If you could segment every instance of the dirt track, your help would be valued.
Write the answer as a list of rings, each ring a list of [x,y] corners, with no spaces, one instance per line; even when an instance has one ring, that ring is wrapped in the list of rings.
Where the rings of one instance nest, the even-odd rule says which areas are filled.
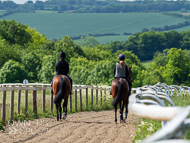
[[[121,143],[131,143],[135,135],[136,129],[136,124],[140,120],[136,117],[129,115],[127,123],[122,123],[114,124],[114,110],[105,111],[95,112],[94,111],[77,113],[68,115],[68,121],[56,121],[56,118],[52,118],[38,119],[25,123],[20,124],[16,123],[6,127],[5,132],[0,134],[0,142],[8,142],[6,143],[16,142],[39,143],[37,142],[47,143],[62,142],[67,143],[71,143],[75,142],[79,143],[92,142],[104,142],[110,143],[114,142]],[[118,121],[119,119],[119,112],[118,114]]]

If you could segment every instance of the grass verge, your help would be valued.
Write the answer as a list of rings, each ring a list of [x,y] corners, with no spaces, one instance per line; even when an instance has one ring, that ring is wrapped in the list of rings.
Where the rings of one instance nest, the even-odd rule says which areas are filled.
[[[146,119],[142,118],[141,121],[140,126],[138,123],[137,128],[136,135],[133,141],[133,143],[137,143],[153,134],[157,131],[162,128],[161,123],[161,121],[156,121],[148,119]],[[171,97],[171,99],[174,103],[176,107],[177,106],[185,107],[190,105],[190,97],[187,93],[187,95],[177,96],[175,95]],[[183,139],[190,140],[190,130],[188,130],[184,136]],[[168,105],[166,104],[165,104],[166,106]]]

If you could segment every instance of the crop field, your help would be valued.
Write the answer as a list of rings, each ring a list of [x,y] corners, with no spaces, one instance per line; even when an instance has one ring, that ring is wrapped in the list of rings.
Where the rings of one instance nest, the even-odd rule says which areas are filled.
[[[51,12],[44,11],[46,12],[41,12],[37,11],[36,13],[18,13],[1,18],[8,20],[14,19],[18,22],[28,25],[33,28],[33,27],[37,29],[37,31],[46,35],[48,39],[61,39],[64,35],[73,36],[92,34],[116,33],[120,33],[121,35],[125,32],[135,33],[140,31],[144,28],[158,27],[162,27],[166,25],[173,25],[187,20],[182,18],[178,18],[171,16],[163,15],[159,13],[55,13]],[[109,42],[115,40],[119,40],[123,41],[123,38],[119,36],[116,38],[118,36],[108,36],[103,38],[96,38],[102,43]],[[189,29],[188,27],[184,27],[183,30]],[[180,30],[182,29],[178,29],[178,31]]]
[[[129,36],[122,35],[120,36],[108,36],[94,37],[97,39],[100,44],[106,44],[112,41],[126,41],[127,40]],[[78,41],[82,41],[82,39],[77,39],[79,40],[74,40],[75,42]]]
[[[0,14],[1,16],[4,12],[4,10],[0,10]]]

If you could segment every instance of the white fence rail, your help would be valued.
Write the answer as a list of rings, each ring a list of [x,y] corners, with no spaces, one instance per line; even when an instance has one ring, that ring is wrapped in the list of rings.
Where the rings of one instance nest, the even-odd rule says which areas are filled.
[[[190,115],[190,106],[186,107],[174,107],[174,104],[170,98],[173,94],[173,91],[176,91],[177,95],[177,96],[182,95],[182,93],[186,94],[187,92],[190,93],[190,87],[173,85],[169,86],[165,84],[161,83],[157,83],[157,84],[153,86],[149,86],[147,85],[136,89],[136,93],[131,95],[129,99],[129,104],[128,106],[130,114],[140,117],[154,120],[158,120],[163,121],[162,123],[163,128],[161,129],[151,136],[142,141],[141,143],[190,143],[190,141],[181,140],[181,139],[184,135],[186,130],[190,129],[190,118],[187,117]],[[173,106],[171,107],[164,107],[164,101],[168,102],[169,106]],[[170,122],[165,122],[168,121]]]

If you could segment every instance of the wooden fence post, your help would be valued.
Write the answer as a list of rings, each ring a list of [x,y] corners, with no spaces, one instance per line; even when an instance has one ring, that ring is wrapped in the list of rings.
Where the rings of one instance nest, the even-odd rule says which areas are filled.
[[[44,113],[45,111],[45,99],[46,87],[44,84],[42,87],[43,91],[43,95],[42,104],[42,109]]]
[[[77,86],[75,86],[75,110],[77,113]]]
[[[101,107],[102,105],[102,86],[100,89],[100,97]]]
[[[70,94],[70,111],[72,114],[72,94]]]
[[[96,86],[96,106],[98,103],[98,86]]]
[[[81,86],[79,86],[80,90],[80,111],[82,111],[82,91]]]
[[[93,108],[93,87],[92,85],[91,92],[91,105]]]
[[[51,95],[50,100],[50,110],[53,111],[53,95],[55,95],[51,93],[51,89],[50,91]]]
[[[26,85],[25,96],[25,113],[26,117],[28,113],[28,92],[27,87],[28,87],[30,86]]]
[[[37,94],[36,90],[37,89],[33,90],[33,111],[36,116],[37,114]],[[35,88],[37,86],[34,85],[33,87]]]
[[[11,90],[11,96],[10,103],[11,113],[10,111],[11,122],[13,122],[14,112],[14,90]],[[16,86],[13,85],[10,87],[14,88]]]
[[[17,109],[17,115],[18,113],[20,117],[20,107],[21,95],[21,90],[18,90],[18,96]],[[18,86],[21,87],[21,85]]]
[[[88,85],[86,83],[86,108],[88,108]]]
[[[6,116],[6,91],[7,90],[3,91],[3,95],[1,96],[3,96],[2,103],[2,120],[3,124],[5,124]],[[6,85],[3,85],[3,87],[6,87]]]
[[[106,101],[106,87],[104,90],[104,101]]]

